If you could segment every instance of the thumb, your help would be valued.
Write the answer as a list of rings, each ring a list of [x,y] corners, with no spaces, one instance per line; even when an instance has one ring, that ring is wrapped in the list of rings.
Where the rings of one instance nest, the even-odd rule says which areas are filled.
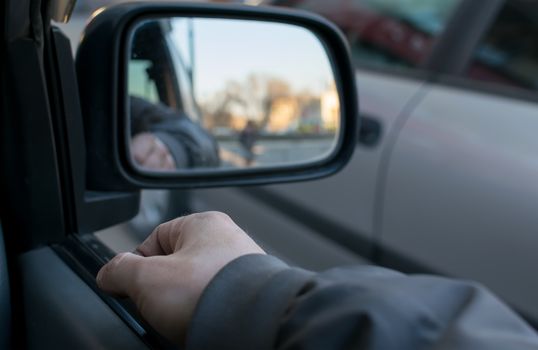
[[[134,291],[137,272],[141,262],[143,261],[144,257],[130,253],[120,253],[101,268],[97,275],[96,280],[98,287],[108,293],[123,297],[130,296]]]

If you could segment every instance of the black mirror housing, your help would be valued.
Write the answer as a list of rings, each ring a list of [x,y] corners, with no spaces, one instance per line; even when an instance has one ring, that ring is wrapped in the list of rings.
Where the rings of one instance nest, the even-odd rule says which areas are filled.
[[[145,188],[191,188],[264,184],[307,180],[329,176],[342,168],[350,158],[355,147],[358,128],[358,98],[354,74],[346,41],[336,27],[319,16],[304,12],[262,7],[205,4],[137,3],[118,5],[104,10],[93,18],[87,26],[77,53],[76,64],[85,132],[87,172],[87,184],[89,189],[110,191],[129,190]],[[332,154],[321,161],[271,169],[249,169],[234,171],[209,173],[164,174],[154,175],[149,172],[137,172],[128,156],[129,140],[128,122],[125,117],[127,107],[125,101],[127,95],[125,58],[128,54],[130,29],[139,19],[154,18],[162,16],[200,17],[286,23],[305,28],[317,36],[323,44],[331,62],[340,101],[340,136]]]

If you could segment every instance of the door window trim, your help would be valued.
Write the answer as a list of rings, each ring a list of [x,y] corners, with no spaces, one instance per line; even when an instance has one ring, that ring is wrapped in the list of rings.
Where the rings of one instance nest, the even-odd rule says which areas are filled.
[[[450,18],[444,31],[434,45],[432,52],[429,57],[424,63],[423,68],[434,73],[458,76],[463,74],[466,68],[473,58],[475,50],[483,37],[494,21],[506,0],[462,0],[452,17]]]

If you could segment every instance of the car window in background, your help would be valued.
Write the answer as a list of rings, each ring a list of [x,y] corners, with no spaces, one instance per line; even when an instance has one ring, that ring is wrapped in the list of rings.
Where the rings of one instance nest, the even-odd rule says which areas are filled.
[[[508,0],[501,10],[490,28],[478,46],[467,72],[469,78],[494,84],[533,90],[538,90],[538,43],[536,39],[538,35],[538,2],[525,0]]]
[[[181,106],[184,112],[193,120],[198,122],[201,120],[199,107],[195,98],[194,87],[193,72],[194,68],[192,64],[193,57],[195,50],[192,37],[194,29],[192,18],[191,20],[177,21],[172,25],[172,30],[167,33],[165,40],[172,56],[172,63],[174,66],[175,74],[178,80],[178,84],[180,92]],[[174,35],[178,38],[176,40],[172,39]],[[183,45],[178,45],[179,42]]]
[[[350,43],[353,57],[355,63],[384,67],[388,66],[410,68],[418,67],[426,60],[430,53],[434,42],[443,31],[448,20],[461,0],[341,0],[337,1],[315,0],[284,0],[273,3],[277,5],[293,7],[315,12],[334,22],[344,32]]]
[[[157,103],[159,102],[159,98],[157,88],[154,81],[150,77],[148,70],[151,68],[152,64],[149,60],[141,60],[131,59],[128,67],[128,71],[130,87],[129,88],[131,94],[142,98],[150,102]]]

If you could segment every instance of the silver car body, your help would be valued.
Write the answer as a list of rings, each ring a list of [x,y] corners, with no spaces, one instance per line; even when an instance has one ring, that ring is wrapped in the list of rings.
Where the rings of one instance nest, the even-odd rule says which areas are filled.
[[[379,143],[371,148],[358,144],[353,158],[347,168],[333,177],[315,182],[273,186],[262,189],[263,196],[253,190],[232,189],[200,192],[197,197],[201,209],[218,209],[230,212],[239,223],[247,223],[250,232],[278,254],[306,267],[321,268],[356,260],[342,259],[324,250],[334,252],[334,243],[345,252],[352,251],[373,262],[409,272],[435,272],[456,277],[476,280],[488,286],[532,320],[538,320],[538,283],[534,277],[538,259],[535,249],[538,245],[538,100],[527,94],[512,93],[509,89],[490,89],[484,84],[454,77],[448,78],[442,72],[433,76],[406,76],[379,69],[369,69],[361,66],[356,70],[361,113],[377,120],[382,127]],[[282,221],[293,223],[285,234],[269,229],[275,227],[275,214]],[[307,236],[321,243],[303,245],[290,243]],[[230,196],[235,200],[223,203],[219,198]],[[322,221],[327,224],[315,226]],[[298,255],[306,258],[297,260]]]

